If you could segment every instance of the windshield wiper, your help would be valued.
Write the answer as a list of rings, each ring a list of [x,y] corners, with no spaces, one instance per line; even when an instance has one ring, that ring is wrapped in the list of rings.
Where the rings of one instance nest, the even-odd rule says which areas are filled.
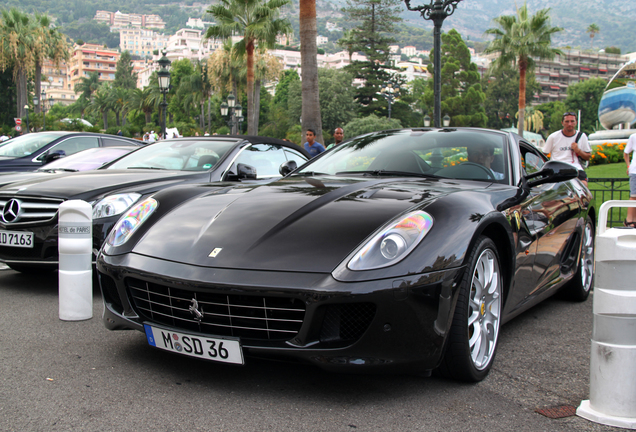
[[[294,174],[294,176],[316,176],[325,175],[329,175],[328,173],[324,173],[312,171],[306,171],[308,172],[303,172]]]
[[[46,172],[53,172],[57,171],[70,172],[76,172],[80,171],[76,169],[64,168],[44,168],[37,171]]]
[[[165,170],[166,168],[153,167],[145,166],[134,166],[132,167],[128,167],[125,169],[140,169],[157,170]]]
[[[432,174],[418,173],[399,171],[374,170],[370,171],[347,171],[337,172],[336,175],[345,175],[358,174],[376,176],[389,176],[412,177],[438,177]]]

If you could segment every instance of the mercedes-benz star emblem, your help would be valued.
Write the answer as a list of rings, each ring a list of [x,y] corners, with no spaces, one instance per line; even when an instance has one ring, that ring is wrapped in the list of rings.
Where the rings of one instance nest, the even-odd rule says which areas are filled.
[[[9,223],[16,222],[21,215],[21,204],[19,200],[15,199],[11,199],[6,203],[2,212],[2,217],[5,223]]]
[[[204,316],[204,312],[202,308],[199,311],[199,306],[197,300],[193,298],[189,307],[189,311],[194,315],[194,319],[199,322],[201,322]]]

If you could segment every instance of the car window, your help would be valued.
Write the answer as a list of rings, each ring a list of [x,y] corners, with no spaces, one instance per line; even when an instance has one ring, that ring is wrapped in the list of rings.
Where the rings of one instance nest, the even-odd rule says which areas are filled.
[[[283,148],[285,154],[288,161],[292,160],[296,162],[298,166],[299,166],[305,163],[308,159],[302,154],[301,153],[291,149],[287,148]]]
[[[522,158],[522,168],[524,172],[524,175],[527,175],[535,173],[541,170],[546,161],[546,159],[544,155],[538,151],[520,141],[519,145]]]
[[[112,137],[102,137],[102,144],[104,147],[121,146],[126,146],[133,145],[135,144],[130,141],[124,140]]]
[[[91,148],[99,147],[98,138],[93,136],[82,136],[78,137],[72,137],[64,140],[56,144],[49,149],[46,153],[50,153],[58,151],[63,151],[66,156]],[[38,157],[38,160],[43,160],[46,154],[44,153]]]
[[[125,148],[120,147],[100,148],[93,148],[82,151],[67,157],[61,158],[43,166],[40,170],[45,171],[55,169],[71,169],[79,171],[83,171],[96,169],[115,159],[124,155],[138,147],[129,146]]]
[[[143,147],[108,166],[107,169],[161,169],[195,171],[204,171],[212,169],[228,151],[236,145],[236,141],[221,141],[190,139],[179,139],[162,141]]]
[[[505,135],[494,132],[470,129],[453,129],[441,131],[389,131],[381,134],[365,135],[353,139],[334,148],[323,156],[305,166],[299,173],[314,172],[329,174],[353,174],[360,172],[382,175],[399,175],[403,174],[432,175],[445,178],[508,182],[510,167]]]
[[[263,178],[280,177],[279,166],[288,160],[282,146],[270,144],[254,144],[245,148],[239,155],[235,161],[234,165],[241,163],[249,165],[256,168],[257,178]]]
[[[60,137],[60,134],[34,133],[30,133],[12,139],[4,144],[0,148],[0,156],[5,157],[23,157],[28,156],[36,152]]]

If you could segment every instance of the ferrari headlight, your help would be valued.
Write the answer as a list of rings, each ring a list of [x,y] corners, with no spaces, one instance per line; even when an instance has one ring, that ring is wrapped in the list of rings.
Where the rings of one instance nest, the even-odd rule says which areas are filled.
[[[125,243],[151,214],[155,211],[158,206],[158,202],[154,199],[149,197],[129,210],[116,224],[111,231],[107,241],[108,244],[112,246],[119,246]]]
[[[427,213],[423,211],[416,211],[392,221],[382,229],[355,254],[348,264],[348,268],[352,270],[365,270],[381,268],[395,264],[400,261],[411,252],[431,229],[434,219]]]
[[[101,218],[109,217],[118,215],[122,213],[138,200],[142,196],[138,193],[126,193],[122,194],[111,195],[104,198],[93,206],[93,220]]]

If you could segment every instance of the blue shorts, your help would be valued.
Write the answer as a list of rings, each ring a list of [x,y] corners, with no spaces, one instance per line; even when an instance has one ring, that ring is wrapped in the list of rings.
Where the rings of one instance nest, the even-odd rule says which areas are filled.
[[[636,198],[636,175],[632,174],[630,176],[629,174],[630,190],[630,197],[632,198]]]

